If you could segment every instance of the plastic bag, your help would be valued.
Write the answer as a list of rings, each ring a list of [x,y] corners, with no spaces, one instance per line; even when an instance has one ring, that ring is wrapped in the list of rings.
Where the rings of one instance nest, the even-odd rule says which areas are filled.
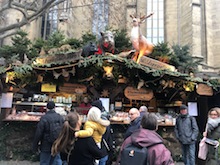
[[[220,143],[216,140],[214,140],[207,138],[206,137],[205,142],[210,145],[218,147],[216,146]]]
[[[208,144],[206,144],[206,137],[202,137],[204,138],[200,141],[199,146],[198,158],[203,159],[201,160],[206,160],[208,151]]]

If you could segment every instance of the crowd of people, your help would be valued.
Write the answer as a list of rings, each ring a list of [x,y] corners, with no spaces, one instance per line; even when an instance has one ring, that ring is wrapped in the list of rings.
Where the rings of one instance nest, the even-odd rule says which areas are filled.
[[[55,112],[55,102],[47,102],[47,108],[48,110],[44,116],[42,116],[37,126],[35,137],[33,143],[33,151],[40,151],[40,165],[112,165],[110,164],[120,165],[122,160],[122,154],[126,147],[131,144],[143,148],[147,148],[147,154],[146,159],[149,165],[174,165],[172,155],[168,148],[164,145],[162,137],[157,133],[158,125],[157,118],[154,113],[149,113],[146,106],[142,106],[138,108],[131,108],[128,113],[130,119],[130,123],[124,135],[124,141],[117,156],[117,160],[112,163],[113,143],[113,134],[108,115],[105,110],[100,100],[96,100],[89,105],[90,107],[87,116],[87,120],[83,125],[79,114],[75,111],[71,111],[65,116],[61,116]],[[180,113],[176,120],[176,122],[174,130],[176,137],[182,148],[183,161],[185,165],[195,165],[196,161],[196,142],[198,141],[199,131],[196,119],[189,115],[187,105],[183,105],[179,107]],[[220,152],[218,148],[220,136],[220,108],[213,108],[208,112],[207,126],[202,136],[215,140],[218,144],[214,145],[209,145],[206,163],[208,165],[215,165],[219,164],[219,156]]]

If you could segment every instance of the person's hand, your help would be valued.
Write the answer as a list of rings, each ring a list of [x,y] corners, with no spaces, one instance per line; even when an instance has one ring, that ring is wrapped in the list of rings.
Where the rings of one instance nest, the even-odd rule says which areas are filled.
[[[203,132],[203,137],[207,137],[207,132]]]
[[[38,147],[39,148],[34,148],[32,151],[33,153],[39,155],[40,153],[40,148]]]
[[[79,133],[77,132],[75,132],[74,136],[77,137],[79,136]]]
[[[213,147],[217,148],[219,146],[219,142],[218,141],[214,141],[216,142],[216,145]]]

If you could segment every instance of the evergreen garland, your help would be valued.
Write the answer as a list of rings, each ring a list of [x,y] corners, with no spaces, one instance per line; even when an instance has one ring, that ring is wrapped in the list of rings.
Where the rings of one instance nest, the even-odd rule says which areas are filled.
[[[139,71],[143,71],[146,74],[150,74],[155,77],[160,77],[166,74],[167,75],[180,78],[185,81],[200,82],[205,83],[211,86],[216,87],[220,86],[219,81],[212,80],[205,82],[200,78],[194,78],[189,76],[189,72],[195,72],[196,68],[200,61],[194,61],[192,57],[189,53],[189,46],[182,46],[176,45],[172,46],[172,50],[168,47],[168,43],[159,43],[155,45],[154,52],[150,55],[155,59],[160,59],[160,57],[168,57],[169,61],[169,64],[174,65],[178,70],[178,72],[174,72],[167,70],[159,70],[153,69],[143,65],[138,64],[130,59],[119,57],[116,53],[115,55],[108,53],[104,55],[94,55],[74,61],[58,61],[41,65],[35,63],[16,65],[12,65],[12,70],[14,70],[16,76],[22,79],[25,79],[20,82],[25,82],[25,80],[32,76],[34,72],[33,68],[43,68],[47,71],[47,68],[52,68],[58,66],[63,66],[64,68],[74,64],[79,68],[90,68],[95,67],[95,69],[88,69],[88,75],[94,74],[94,70],[101,72],[103,66],[109,64],[114,66],[114,74],[117,81],[117,75],[121,74],[127,76],[132,80],[129,81],[134,81],[135,77]],[[88,41],[93,40],[97,42],[96,37],[89,33],[84,34],[81,40],[74,39],[69,39],[65,40],[64,35],[59,31],[52,34],[46,41],[39,39],[32,43],[30,41],[27,37],[27,33],[22,31],[18,31],[17,35],[12,38],[12,46],[4,46],[0,48],[0,57],[6,58],[7,64],[4,66],[0,66],[0,72],[1,74],[6,72],[6,68],[15,61],[18,60],[22,61],[25,53],[33,62],[35,57],[37,57],[42,47],[46,50],[56,47],[69,43],[74,49],[80,47]],[[128,49],[131,50],[131,44],[126,36],[127,33],[126,30],[117,30],[115,34],[115,39],[116,47],[118,52]],[[62,55],[68,53],[73,53],[78,50],[72,50],[68,52],[57,52],[56,56]],[[127,69],[122,69],[124,67]]]

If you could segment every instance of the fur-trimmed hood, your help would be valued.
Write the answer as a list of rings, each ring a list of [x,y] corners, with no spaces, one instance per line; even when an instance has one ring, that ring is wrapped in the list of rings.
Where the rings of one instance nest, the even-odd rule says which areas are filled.
[[[94,106],[92,107],[91,107],[87,115],[88,120],[92,121],[97,122],[106,127],[110,125],[110,121],[109,120],[105,120],[101,119],[101,113],[100,109]]]

